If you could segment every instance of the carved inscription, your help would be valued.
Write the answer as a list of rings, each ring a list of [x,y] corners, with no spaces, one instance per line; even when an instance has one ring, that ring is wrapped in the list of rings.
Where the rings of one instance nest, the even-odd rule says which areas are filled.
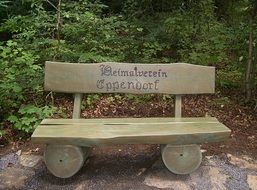
[[[99,66],[100,75],[101,77],[98,81],[97,79],[96,88],[104,90],[108,92],[112,92],[129,89],[127,90],[148,91],[158,91],[159,85],[160,82],[162,78],[167,78],[167,72],[163,71],[162,69],[150,70],[144,70],[140,69],[136,66],[131,69],[115,68],[109,65],[108,65],[103,64]]]

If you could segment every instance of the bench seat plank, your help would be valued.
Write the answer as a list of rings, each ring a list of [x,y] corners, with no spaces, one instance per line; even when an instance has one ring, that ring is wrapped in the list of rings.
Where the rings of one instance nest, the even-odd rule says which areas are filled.
[[[212,117],[190,117],[186,118],[186,117],[181,118],[161,117],[151,117],[149,118],[102,118],[82,119],[45,119],[40,123],[43,124],[49,125],[54,124],[58,125],[67,124],[77,124],[98,123],[115,123],[113,124],[122,123],[127,123],[125,124],[132,123],[151,123],[170,122],[174,123],[178,122],[189,123],[195,122],[208,123],[213,122],[217,123],[218,121],[216,118]]]
[[[172,144],[176,145],[187,144],[195,144],[222,141],[228,139],[231,131],[224,125],[219,122],[214,118],[137,118],[119,118],[115,119],[49,119],[42,121],[41,125],[35,130],[32,136],[32,140],[36,143],[57,144],[68,144],[82,146],[99,146],[117,144]]]

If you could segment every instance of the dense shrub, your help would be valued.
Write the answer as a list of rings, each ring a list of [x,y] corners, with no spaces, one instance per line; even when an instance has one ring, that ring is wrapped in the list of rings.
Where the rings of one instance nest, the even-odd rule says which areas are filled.
[[[25,105],[32,101],[34,104],[41,103],[40,97],[42,97],[42,67],[36,64],[38,57],[32,53],[23,49],[24,48],[19,47],[17,43],[10,40],[4,46],[0,46],[0,108],[0,112],[3,117],[2,119],[7,119],[14,123],[15,128],[23,131],[30,132],[34,129],[36,123],[46,115],[50,115],[51,111],[50,107],[38,107],[29,105]]]

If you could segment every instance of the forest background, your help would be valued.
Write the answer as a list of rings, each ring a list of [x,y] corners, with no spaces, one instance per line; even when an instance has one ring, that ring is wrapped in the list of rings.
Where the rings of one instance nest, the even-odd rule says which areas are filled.
[[[117,0],[113,1],[101,0],[75,0],[71,1],[65,0],[0,0],[0,131],[1,143],[7,143],[14,140],[27,138],[43,118],[57,115],[68,117],[63,108],[66,105],[59,105],[54,101],[59,95],[43,91],[44,64],[45,60],[88,63],[109,61],[120,62],[153,63],[161,63],[184,62],[201,65],[216,66],[216,94],[220,97],[217,101],[224,103],[231,100],[236,104],[244,105],[256,113],[257,105],[257,95],[256,91],[257,81],[256,71],[257,53],[257,27],[256,20],[257,0],[171,0]],[[139,104],[143,104],[156,96],[148,95],[140,96],[115,94],[106,96],[108,101],[123,101],[132,100]],[[101,94],[89,94],[84,97],[83,105],[90,108],[101,98]],[[173,99],[168,95],[159,95],[158,100],[163,101]]]

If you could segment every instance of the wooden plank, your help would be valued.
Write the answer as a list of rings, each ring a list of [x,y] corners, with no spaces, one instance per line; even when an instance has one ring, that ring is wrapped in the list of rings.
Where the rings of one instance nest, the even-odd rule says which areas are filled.
[[[184,63],[162,64],[143,64],[121,63],[104,63],[84,64],[68,63],[46,62],[45,69],[45,90],[51,91],[71,93],[133,93],[137,94],[154,93],[181,94],[191,94],[214,93],[215,81],[215,68],[213,67],[194,65]]]
[[[46,125],[51,125],[56,124],[54,125],[72,124],[77,125],[81,124],[96,123],[106,123],[115,124],[120,123],[124,124],[131,123],[141,123],[145,124],[150,123],[164,123],[170,122],[175,124],[180,122],[181,123],[219,123],[217,119],[213,117],[195,117],[183,118],[163,117],[153,117],[149,118],[103,118],[83,119],[45,119],[40,123]]]
[[[182,114],[182,96],[180,95],[176,95],[175,98],[175,117],[177,118],[181,118]]]
[[[73,96],[75,96],[74,99],[73,113],[72,118],[77,119],[79,119],[81,114],[81,103],[83,94],[79,93],[77,93]]]
[[[107,125],[100,123],[94,123],[75,125],[66,124],[61,126],[59,125],[40,125],[35,131],[32,136],[32,140],[36,143],[70,144],[80,146],[97,146],[117,144],[194,144],[227,140],[230,134],[230,130],[221,123],[203,123],[199,122],[197,123],[177,123],[176,125],[155,123],[156,124],[127,124]]]

